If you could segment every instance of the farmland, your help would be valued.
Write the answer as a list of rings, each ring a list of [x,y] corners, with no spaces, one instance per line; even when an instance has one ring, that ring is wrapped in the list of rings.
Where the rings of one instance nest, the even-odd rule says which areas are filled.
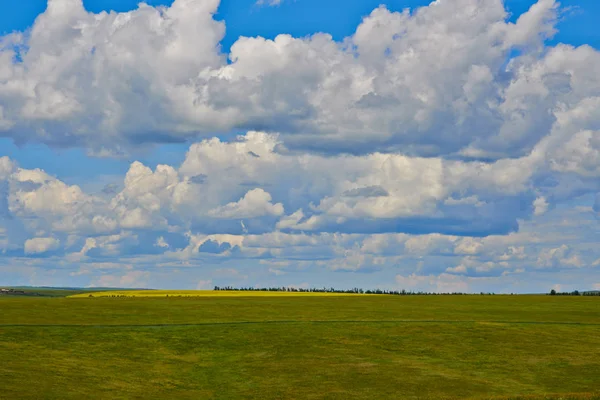
[[[153,297],[100,297],[101,293],[85,294],[80,298],[0,297],[0,398],[34,399],[104,398],[275,399],[469,398],[600,399],[600,299],[596,297],[514,296],[459,296],[297,295],[202,293],[201,297],[185,293],[167,292]],[[110,292],[109,296],[133,294]]]
[[[222,291],[200,290],[114,290],[112,291],[88,292],[80,293],[76,293],[69,296],[74,298],[93,297],[185,297],[258,297],[278,297],[315,296],[319,297],[324,296],[353,296],[356,294],[340,293],[314,292],[296,292],[274,291]]]
[[[95,289],[56,288],[36,287],[10,287],[8,288],[0,287],[0,296],[19,296],[42,297],[67,297],[67,296],[85,293],[92,293],[99,290]]]

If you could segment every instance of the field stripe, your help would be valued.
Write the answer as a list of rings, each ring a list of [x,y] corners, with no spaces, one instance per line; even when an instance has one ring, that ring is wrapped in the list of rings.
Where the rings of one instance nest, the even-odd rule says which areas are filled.
[[[214,326],[223,326],[273,324],[381,324],[385,323],[394,324],[475,324],[479,323],[486,324],[519,325],[554,325],[577,326],[600,326],[600,323],[548,321],[514,321],[492,320],[265,320],[263,321],[239,321],[217,322],[184,323],[132,324],[0,324],[0,328],[15,328],[28,327],[35,328],[58,327],[66,328],[70,327],[77,328],[148,328],[175,327]]]

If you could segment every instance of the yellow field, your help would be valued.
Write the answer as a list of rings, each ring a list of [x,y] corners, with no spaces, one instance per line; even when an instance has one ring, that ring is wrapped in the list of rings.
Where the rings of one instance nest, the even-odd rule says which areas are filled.
[[[360,294],[344,293],[301,292],[265,291],[224,291],[202,290],[128,290],[124,291],[117,291],[95,292],[72,295],[67,297],[74,298],[103,297],[114,297],[118,296],[123,297],[197,297],[277,297],[301,296],[305,297],[328,296],[361,296]]]

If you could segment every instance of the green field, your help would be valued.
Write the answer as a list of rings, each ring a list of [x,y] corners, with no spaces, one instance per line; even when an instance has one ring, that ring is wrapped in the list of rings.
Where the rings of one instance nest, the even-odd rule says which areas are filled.
[[[508,296],[228,296],[170,297],[64,298],[0,297],[0,399],[73,399],[78,398],[131,399],[382,399],[527,398],[600,399],[600,297]]]
[[[274,291],[224,291],[202,290],[114,290],[108,291],[77,293],[68,296],[73,298],[94,297],[286,297],[307,296],[311,297],[334,296],[357,296],[357,294],[348,293],[324,292],[296,292]]]
[[[66,297],[81,294],[89,294],[101,291],[105,295],[117,291],[113,289],[92,289],[60,288],[36,287],[0,287],[0,289],[6,289],[16,291],[7,294],[0,292],[0,296],[23,297],[23,296],[36,297]]]

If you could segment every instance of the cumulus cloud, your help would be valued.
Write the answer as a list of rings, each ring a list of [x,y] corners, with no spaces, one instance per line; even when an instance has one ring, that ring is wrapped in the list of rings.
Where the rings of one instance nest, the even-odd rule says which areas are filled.
[[[24,248],[25,254],[30,255],[40,254],[55,250],[59,247],[60,241],[54,238],[49,237],[47,238],[38,238],[28,239],[24,244]]]
[[[463,292],[470,292],[468,280],[454,275],[444,274],[437,276],[430,275],[426,276],[412,274],[408,276],[396,275],[396,283],[401,290],[416,291],[430,291],[442,293]]]
[[[383,154],[328,156],[289,152],[284,148],[279,136],[257,132],[250,132],[227,142],[215,138],[192,144],[181,166],[159,165],[153,170],[139,162],[133,162],[124,178],[121,191],[99,197],[85,193],[78,185],[69,185],[41,170],[21,169],[5,158],[5,212],[20,220],[29,232],[60,232],[73,238],[68,243],[90,236],[90,240],[98,242],[103,237],[135,237],[143,233],[152,244],[153,252],[172,248],[164,233],[182,234],[191,231],[196,235],[245,235],[278,231],[288,232],[368,234],[401,232],[422,235],[401,239],[398,244],[411,254],[426,253],[476,255],[485,247],[484,242],[472,238],[459,240],[459,236],[485,236],[516,231],[520,220],[542,215],[549,208],[545,197],[538,193],[547,189],[542,183],[550,177],[560,178],[563,173],[556,170],[549,175],[544,158],[537,155],[491,162],[412,157],[398,154]],[[372,243],[364,245],[384,251],[391,243]]]
[[[45,231],[74,232],[109,232],[115,229],[117,224],[114,220],[105,215],[102,205],[96,198],[83,192],[78,185],[68,185],[39,169],[31,170],[18,168],[8,178],[9,192],[6,200],[11,214],[22,219],[29,228]]]
[[[540,197],[536,198],[533,204],[534,208],[534,215],[541,215],[545,213],[548,209],[549,204],[548,204],[547,200],[543,197]]]
[[[167,248],[171,247],[169,245],[164,238],[165,237],[160,236],[156,241],[154,245],[154,246],[162,248]]]
[[[545,267],[575,267],[575,268],[583,266],[583,263],[579,255],[575,252],[567,245],[564,244],[559,247],[541,250],[537,262],[538,266]]]
[[[147,284],[150,274],[148,271],[129,271],[122,274],[112,275],[103,275],[93,280],[90,287],[99,287],[122,288],[145,288]]]
[[[5,179],[11,174],[14,169],[14,163],[8,158],[10,157],[2,156],[4,157],[0,157],[0,180],[4,180]]]
[[[284,213],[284,209],[282,203],[273,204],[271,195],[262,189],[258,188],[248,191],[239,201],[230,203],[212,210],[209,213],[210,216],[215,218],[234,219],[253,218],[265,216],[280,216]]]
[[[594,48],[560,45],[544,51],[544,40],[554,35],[558,4],[553,0],[539,0],[514,23],[508,22],[502,0],[438,2],[410,11],[394,12],[382,6],[372,11],[344,42],[335,42],[327,33],[298,38],[282,34],[271,40],[258,37],[239,37],[228,55],[220,53],[219,43],[224,34],[224,23],[213,20],[220,1],[177,0],[169,7],[153,7],[143,4],[129,13],[88,13],[78,0],[50,0],[48,10],[37,19],[29,34],[13,34],[3,37],[0,64],[0,129],[17,141],[39,141],[54,145],[83,145],[102,154],[134,144],[184,140],[210,132],[240,129],[279,132],[286,147],[329,153],[403,152],[412,155],[493,158],[525,155],[560,123],[561,115],[594,101],[599,83],[589,72],[600,66],[600,57]],[[583,125],[578,142],[589,142],[594,128]],[[564,156],[556,157],[560,168],[570,168]],[[513,50],[521,52],[506,67]],[[594,154],[586,154],[581,162],[589,163]]]
[[[176,206],[180,193],[185,190],[185,182],[180,182],[176,169],[165,165],[158,165],[155,172],[139,162],[133,162],[124,179],[124,189],[111,200],[110,207],[119,219],[121,227],[131,229],[139,229],[163,226],[168,226],[167,216],[170,210]]]

